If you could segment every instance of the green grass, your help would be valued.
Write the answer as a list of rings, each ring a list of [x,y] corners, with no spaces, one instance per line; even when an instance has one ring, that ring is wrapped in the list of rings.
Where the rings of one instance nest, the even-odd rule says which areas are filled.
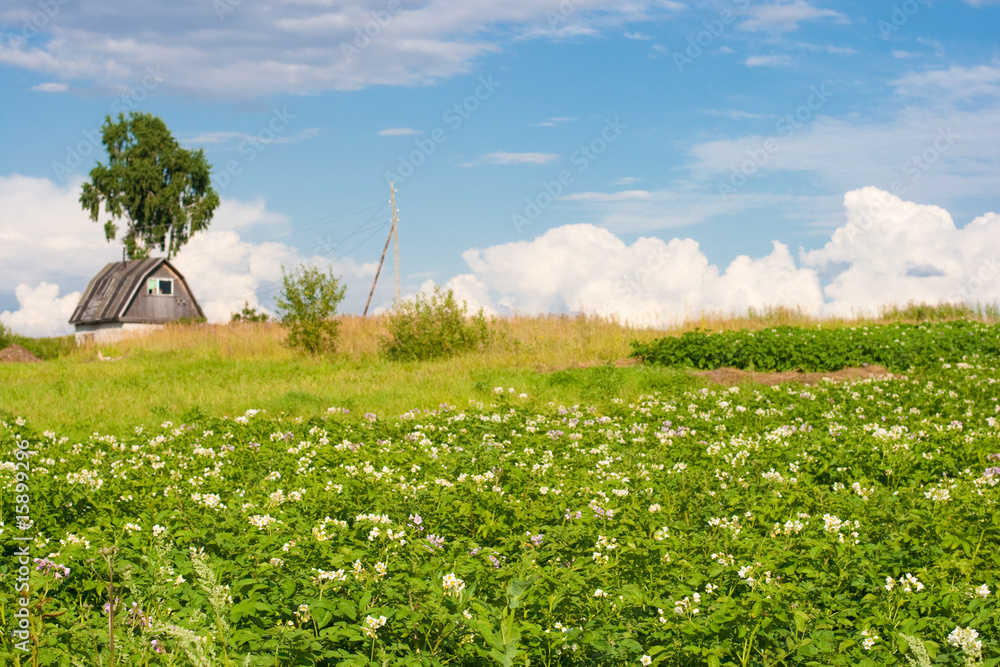
[[[445,403],[464,407],[472,400],[488,400],[495,386],[523,388],[537,398],[571,404],[634,397],[651,388],[685,388],[698,383],[678,370],[638,366],[574,368],[548,373],[525,367],[482,365],[475,356],[428,362],[342,361],[303,359],[278,360],[204,359],[180,358],[161,353],[132,357],[105,363],[66,358],[39,364],[7,364],[0,366],[0,405],[13,416],[23,417],[38,428],[54,430],[79,439],[94,432],[123,435],[139,424],[148,425],[168,420],[178,422],[193,409],[214,415],[237,415],[248,409],[264,409],[273,415],[311,416],[333,406],[345,407],[356,413],[373,412],[380,415],[398,415],[410,409],[432,407]]]

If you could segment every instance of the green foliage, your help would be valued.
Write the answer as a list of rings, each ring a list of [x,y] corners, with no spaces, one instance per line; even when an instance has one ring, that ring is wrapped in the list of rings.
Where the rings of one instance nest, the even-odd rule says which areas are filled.
[[[127,119],[120,113],[116,123],[108,115],[102,128],[102,142],[108,151],[108,165],[98,163],[90,173],[91,182],[83,184],[80,202],[95,223],[99,220],[102,205],[110,218],[104,225],[107,241],[114,241],[118,232],[118,222],[124,218],[125,228],[123,241],[128,258],[146,258],[152,248],[166,250],[169,257],[175,255],[192,235],[207,228],[220,201],[217,193],[210,185],[210,167],[202,150],[192,151],[181,148],[160,118],[144,112],[132,112]]]
[[[69,353],[76,348],[75,336],[65,336],[38,338],[32,338],[16,334],[11,329],[0,323],[0,350],[15,343],[26,349],[42,360],[54,359]]]
[[[490,345],[492,338],[490,326],[482,310],[469,319],[465,302],[460,305],[456,302],[452,289],[442,293],[439,287],[435,287],[434,293],[428,296],[418,294],[414,299],[396,305],[389,315],[388,325],[389,335],[383,342],[383,351],[390,360],[422,360],[452,356],[460,353],[484,349]]]
[[[269,317],[267,312],[259,311],[255,308],[249,306],[249,302],[245,301],[242,311],[233,313],[231,317],[231,322],[258,323],[268,321]]]
[[[313,355],[321,355],[335,350],[339,329],[339,321],[335,319],[338,305],[343,300],[346,288],[332,272],[325,274],[317,268],[303,266],[288,274],[283,270],[283,290],[275,301],[281,322],[289,330],[288,343],[292,348],[301,350]]]
[[[755,331],[746,330],[717,333],[689,332],[677,337],[662,338],[645,344],[634,342],[632,355],[648,362],[669,366],[708,369],[728,367],[760,371],[783,371],[796,370],[825,372],[871,364],[879,364],[893,371],[905,371],[943,360],[955,363],[973,355],[1000,357],[1000,325],[966,321],[946,323],[904,324],[823,329],[807,329],[785,326]]]

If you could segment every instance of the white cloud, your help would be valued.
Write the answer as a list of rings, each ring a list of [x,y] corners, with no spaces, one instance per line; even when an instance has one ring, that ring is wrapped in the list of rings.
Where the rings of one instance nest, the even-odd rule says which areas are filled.
[[[783,66],[792,65],[793,61],[789,55],[766,55],[764,56],[749,56],[745,62],[748,67],[769,66]]]
[[[629,190],[611,193],[591,192],[586,192],[576,193],[559,198],[566,201],[607,202],[617,202],[631,200],[644,200],[648,199],[652,196],[650,192],[642,190]]]
[[[635,183],[641,180],[637,177],[629,176],[627,177],[623,177],[613,182],[612,181],[612,185],[621,186],[630,185]]]
[[[41,92],[58,93],[65,92],[68,90],[68,86],[62,83],[49,82],[38,84],[32,87],[31,90]]]
[[[684,8],[681,3],[658,0],[589,0],[585,3],[540,3],[535,0],[430,0],[418,3],[388,3],[384,0],[351,0],[347,2],[268,0],[235,3],[182,0],[162,6],[140,6],[130,0],[105,0],[98,12],[77,3],[60,3],[58,18],[41,28],[45,38],[6,40],[0,45],[0,64],[43,73],[103,90],[127,91],[142,81],[148,67],[164,67],[166,76],[156,92],[179,93],[211,99],[237,99],[282,93],[304,94],[327,90],[350,90],[379,85],[425,85],[469,71],[483,56],[500,51],[503,41],[522,39],[553,39],[621,32],[623,25],[654,21]],[[16,31],[31,17],[31,6],[1,14],[0,21]]]
[[[206,144],[218,144],[234,146],[240,143],[247,142],[253,142],[258,145],[283,144],[289,144],[298,143],[307,139],[318,136],[322,131],[318,128],[308,128],[295,135],[287,136],[275,133],[268,128],[268,134],[264,136],[232,131],[222,131],[202,133],[190,138],[181,139],[179,143],[191,147],[196,147]]]
[[[707,310],[744,312],[748,307],[760,307],[790,299],[809,310],[818,311],[822,300],[819,281],[814,270],[796,268],[786,246],[775,241],[772,253],[763,258],[737,257],[723,272],[709,262],[695,240],[675,238],[668,242],[655,238],[640,238],[629,246],[605,229],[583,224],[554,228],[532,241],[469,250],[463,255],[472,272],[452,278],[445,286],[454,290],[457,298],[467,301],[472,310],[482,307],[489,313],[537,313],[579,311],[614,317],[630,323],[665,326]]]
[[[912,72],[889,83],[894,87],[896,94],[905,97],[926,98],[946,101],[951,104],[956,100],[966,100],[976,98],[1000,98],[1000,61],[995,60],[991,63],[972,67],[953,66],[946,70],[931,70],[919,72]]]
[[[572,117],[552,117],[533,125],[537,127],[554,127],[561,124],[578,120],[578,118]]]
[[[26,284],[18,285],[15,292],[19,305],[18,311],[0,311],[0,321],[16,333],[31,337],[71,334],[73,328],[68,322],[81,297],[81,292],[73,292],[59,298],[59,286],[43,282],[33,289]]]
[[[634,32],[630,32],[626,31],[624,35],[627,39],[643,41],[651,39],[651,37],[642,33],[638,31]]]
[[[873,120],[858,116],[839,120],[826,115],[825,101],[814,94],[821,89],[826,100],[836,100],[841,90],[832,81],[802,90],[799,96],[793,96],[770,133],[702,142],[689,149],[694,161],[690,166],[693,182],[730,183],[734,174],[756,156],[766,153],[747,180],[746,191],[755,191],[763,175],[778,172],[797,173],[837,193],[869,185],[895,189],[896,194],[914,196],[917,190],[924,201],[953,201],[966,196],[977,197],[994,190],[995,183],[1000,181],[1000,165],[996,163],[994,146],[1000,145],[1000,64],[985,66],[913,73],[892,82],[895,94],[905,103],[890,119]],[[969,99],[976,101],[976,108],[970,109]]]
[[[402,128],[388,128],[378,132],[378,136],[404,136],[421,134],[421,131],[411,128],[400,127]]]
[[[846,193],[844,200],[848,221],[833,233],[831,239],[822,249],[800,253],[803,265],[822,272],[830,271],[835,274],[825,289],[827,300],[826,311],[833,314],[875,311],[880,304],[919,301],[935,303],[945,300],[990,303],[1000,300],[1000,216],[989,212],[959,229],[947,211],[937,206],[913,204],[872,186]]]
[[[775,33],[791,32],[797,30],[801,22],[825,19],[833,19],[841,23],[848,22],[846,17],[841,13],[831,10],[815,8],[804,0],[779,0],[770,4],[754,5],[748,8],[745,13],[750,17],[738,26],[745,31],[765,31]]]
[[[486,164],[502,165],[519,164],[537,164],[542,165],[556,160],[560,157],[558,154],[533,152],[515,153],[503,151],[497,151],[485,155],[481,158],[479,163]],[[477,163],[471,163],[463,166],[471,166]]]
[[[915,300],[933,303],[949,300],[990,303],[1000,300],[1000,215],[990,212],[959,229],[944,209],[904,201],[876,188],[868,187],[845,194],[846,220],[823,249],[801,253],[798,267],[785,245],[774,240],[772,252],[763,258],[737,257],[723,270],[711,263],[692,239],[641,238],[629,246],[607,230],[590,225],[570,225],[552,229],[533,240],[466,251],[464,257],[471,271],[451,279],[444,285],[475,309],[481,307],[495,314],[581,311],[616,317],[634,324],[668,325],[704,311],[744,313],[748,307],[783,305],[819,315],[847,315],[877,312],[878,306]],[[828,285],[821,287],[821,274],[830,275]]]

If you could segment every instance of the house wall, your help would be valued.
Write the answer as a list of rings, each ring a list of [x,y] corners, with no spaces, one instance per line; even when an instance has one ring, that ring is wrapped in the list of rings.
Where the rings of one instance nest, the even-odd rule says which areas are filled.
[[[147,294],[147,280],[143,280],[132,302],[120,319],[124,322],[168,322],[183,318],[197,319],[200,315],[195,307],[193,298],[178,275],[164,264],[146,278],[169,278],[173,280],[173,294],[169,295]]]
[[[114,342],[123,338],[138,335],[144,335],[163,328],[163,324],[130,323],[114,322],[116,323],[92,324],[76,324],[75,337],[77,345],[84,345],[89,343],[100,344]]]

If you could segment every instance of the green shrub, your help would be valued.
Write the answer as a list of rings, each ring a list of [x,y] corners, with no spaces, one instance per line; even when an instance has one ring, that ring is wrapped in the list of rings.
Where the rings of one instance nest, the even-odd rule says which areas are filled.
[[[390,336],[383,340],[383,350],[387,357],[394,360],[422,360],[449,356],[488,347],[492,338],[489,324],[481,309],[475,316],[468,318],[465,301],[459,307],[451,289],[444,293],[437,286],[431,296],[418,295],[412,300],[399,304],[390,312],[388,326]]]
[[[231,322],[241,322],[250,323],[267,322],[269,318],[266,312],[258,311],[256,308],[250,307],[248,301],[245,301],[242,311],[232,313],[231,318]]]
[[[54,359],[76,349],[75,337],[71,335],[66,336],[39,338],[31,338],[14,333],[11,329],[0,323],[0,350],[16,343],[42,360]]]
[[[283,290],[275,301],[281,322],[289,330],[288,345],[295,349],[300,349],[314,356],[334,351],[339,331],[339,321],[335,319],[337,308],[344,297],[345,287],[340,284],[340,279],[331,273],[325,274],[315,267],[301,267],[290,274],[283,273]]]
[[[1,322],[0,323],[0,350],[8,346],[14,342],[14,335],[12,331]]]

